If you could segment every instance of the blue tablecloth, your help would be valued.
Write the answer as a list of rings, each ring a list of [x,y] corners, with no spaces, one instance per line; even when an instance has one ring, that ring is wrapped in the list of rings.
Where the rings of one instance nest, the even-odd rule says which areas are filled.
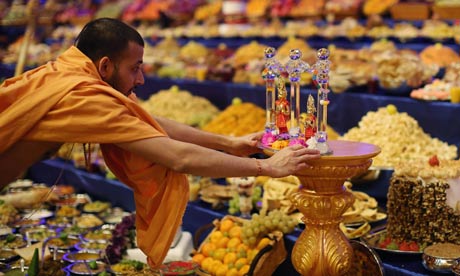
[[[135,209],[132,190],[120,182],[106,179],[101,175],[89,173],[85,171],[74,168],[70,162],[66,162],[59,159],[47,160],[37,163],[30,168],[28,172],[27,177],[37,182],[51,185],[55,183],[73,185],[78,193],[87,193],[96,199],[112,202],[113,206],[118,206],[130,211],[134,211]],[[379,255],[383,262],[386,275],[434,275],[429,273],[422,267],[420,255],[405,255],[384,253],[379,251]],[[227,214],[225,210],[213,210],[209,204],[199,200],[188,204],[183,220],[183,229],[194,234],[205,225],[210,223],[215,219],[221,218]],[[354,185],[353,189],[363,191],[376,198],[381,206],[385,206],[387,190],[392,171],[383,171],[375,182]],[[288,256],[284,262],[279,266],[274,275],[287,276],[299,275],[294,269],[290,260],[290,253],[298,236],[299,236],[302,230],[298,229],[293,233],[285,236],[285,244],[288,252]],[[204,231],[197,241],[204,239],[209,232]],[[59,180],[58,179],[59,174],[63,174]]]

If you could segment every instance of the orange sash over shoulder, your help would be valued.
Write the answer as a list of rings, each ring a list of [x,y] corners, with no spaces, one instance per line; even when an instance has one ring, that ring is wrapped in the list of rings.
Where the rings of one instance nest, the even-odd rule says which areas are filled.
[[[20,76],[8,79],[0,86],[0,142],[0,154],[20,140],[86,143],[100,143],[106,163],[115,175],[124,183],[133,189],[136,208],[136,223],[139,247],[149,258],[149,264],[155,267],[159,266],[165,258],[182,218],[188,199],[188,185],[186,176],[132,154],[121,149],[113,144],[167,135],[157,122],[142,108],[137,103],[134,95],[127,97],[114,89],[101,79],[93,63],[75,47],[71,47],[56,60],[27,72]]]

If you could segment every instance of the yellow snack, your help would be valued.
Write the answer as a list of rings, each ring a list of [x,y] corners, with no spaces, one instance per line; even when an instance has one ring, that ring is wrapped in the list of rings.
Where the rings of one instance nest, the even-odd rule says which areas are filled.
[[[265,121],[265,110],[252,103],[245,102],[237,104],[233,104],[228,107],[202,128],[204,130],[215,133],[228,135],[239,136],[261,131],[264,129]]]

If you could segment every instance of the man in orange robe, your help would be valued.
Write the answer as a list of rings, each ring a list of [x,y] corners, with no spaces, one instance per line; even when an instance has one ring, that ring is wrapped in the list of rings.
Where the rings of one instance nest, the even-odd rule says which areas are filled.
[[[258,151],[256,144],[262,133],[239,137],[230,137],[208,133],[164,118],[154,118],[138,105],[134,92],[135,87],[144,83],[142,69],[144,41],[137,31],[118,20],[103,18],[88,22],[78,37],[76,43],[55,60],[16,77],[5,80],[0,89],[0,189],[45,155],[56,150],[64,143],[99,143],[108,167],[122,182],[133,189],[136,208],[136,225],[138,246],[147,256],[150,267],[156,268],[163,262],[182,219],[188,199],[189,187],[184,173],[213,177],[226,177],[263,175],[278,177],[289,175],[307,167],[306,161],[319,157],[319,152],[298,146],[286,148],[267,159],[257,160],[246,157]]]

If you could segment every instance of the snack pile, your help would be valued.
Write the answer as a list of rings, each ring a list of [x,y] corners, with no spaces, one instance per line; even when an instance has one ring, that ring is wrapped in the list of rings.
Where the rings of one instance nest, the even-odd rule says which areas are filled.
[[[153,115],[164,117],[192,126],[200,127],[206,124],[214,118],[219,112],[218,108],[213,105],[210,101],[205,98],[192,95],[189,91],[181,90],[176,86],[172,86],[169,90],[163,90],[151,95],[149,99],[141,103],[142,106]]]
[[[373,166],[393,167],[400,162],[412,162],[421,159],[426,159],[436,154],[440,159],[451,160],[456,158],[458,149],[455,145],[450,145],[425,133],[416,120],[404,112],[399,112],[394,105],[379,108],[377,111],[369,111],[361,120],[356,127],[353,128],[338,139],[343,140],[365,142],[377,145],[382,149],[381,153],[373,159]]]
[[[265,122],[265,114],[263,109],[252,103],[248,102],[240,102],[240,100],[235,99],[231,105],[229,106],[208,123],[202,127],[202,129],[213,133],[230,135],[236,136],[240,136],[256,132],[262,130]]]

